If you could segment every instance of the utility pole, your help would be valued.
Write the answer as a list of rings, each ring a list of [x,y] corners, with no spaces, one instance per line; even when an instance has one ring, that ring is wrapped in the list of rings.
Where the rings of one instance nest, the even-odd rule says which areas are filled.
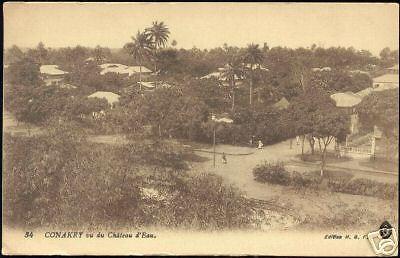
[[[215,124],[214,122],[213,133],[213,166],[215,169],[216,157],[216,145],[215,147],[216,139],[216,135]]]

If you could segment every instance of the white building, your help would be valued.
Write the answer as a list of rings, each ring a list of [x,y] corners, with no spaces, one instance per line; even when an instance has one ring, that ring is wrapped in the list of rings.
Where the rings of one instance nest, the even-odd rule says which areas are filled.
[[[110,92],[100,91],[98,91],[88,96],[88,98],[93,98],[106,99],[108,103],[111,107],[114,107],[119,101],[120,95]]]
[[[152,71],[144,66],[129,66],[121,64],[111,63],[104,63],[106,64],[99,65],[101,69],[100,74],[103,75],[107,73],[114,73],[131,76],[137,74],[141,71],[142,75],[148,75],[152,73]]]
[[[67,72],[59,69],[57,65],[41,65],[40,68],[40,73],[42,78],[46,85],[46,86],[57,85],[57,86],[61,85],[65,78],[65,75],[69,73]]]

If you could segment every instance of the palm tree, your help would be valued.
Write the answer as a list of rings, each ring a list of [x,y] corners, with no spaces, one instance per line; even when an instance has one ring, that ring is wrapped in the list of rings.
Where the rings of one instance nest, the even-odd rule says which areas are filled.
[[[151,39],[148,34],[138,31],[136,35],[136,37],[132,37],[132,42],[127,43],[124,47],[133,58],[138,62],[139,66],[139,78],[140,90],[142,90],[142,83],[141,79],[142,67],[142,63],[144,59],[150,57],[152,53],[153,47]]]
[[[222,76],[228,80],[231,88],[232,96],[232,108],[231,106],[232,111],[234,111],[235,103],[235,97],[236,79],[238,78],[242,78],[243,74],[243,66],[240,58],[238,57],[233,57],[229,63],[227,65],[223,73],[222,72]]]
[[[149,36],[152,42],[153,46],[154,54],[153,52],[154,63],[154,67],[155,71],[153,72],[157,73],[157,50],[162,47],[165,47],[169,38],[170,31],[169,30],[167,26],[162,22],[154,21],[156,22],[153,22],[151,27],[145,29],[145,33]]]
[[[253,79],[254,66],[258,64],[259,65],[260,65],[264,58],[262,50],[260,49],[258,44],[252,44],[254,43],[250,44],[249,44],[245,51],[244,56],[244,60],[246,64],[246,68],[250,69],[249,70],[248,72],[250,75],[250,99],[249,97],[250,106],[252,105]],[[249,66],[251,67],[247,67],[247,64],[251,65]]]
[[[98,44],[94,50],[93,49],[93,54],[94,60],[98,63],[103,63],[104,59],[105,61],[105,56],[102,48],[101,48]]]

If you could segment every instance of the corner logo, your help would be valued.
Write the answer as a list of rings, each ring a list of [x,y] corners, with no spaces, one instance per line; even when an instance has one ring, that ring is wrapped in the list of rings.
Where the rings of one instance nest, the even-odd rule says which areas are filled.
[[[395,229],[386,221],[384,222],[383,222],[379,229],[380,230],[375,231],[368,234],[368,239],[372,246],[374,251],[377,255],[392,255],[396,250],[398,246],[398,242],[397,233]]]

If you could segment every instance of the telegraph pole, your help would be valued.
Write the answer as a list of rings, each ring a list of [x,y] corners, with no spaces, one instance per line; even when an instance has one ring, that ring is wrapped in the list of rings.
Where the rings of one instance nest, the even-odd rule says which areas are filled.
[[[216,157],[216,145],[215,147],[216,139],[216,134],[215,125],[214,123],[213,132],[213,166],[215,169]]]

